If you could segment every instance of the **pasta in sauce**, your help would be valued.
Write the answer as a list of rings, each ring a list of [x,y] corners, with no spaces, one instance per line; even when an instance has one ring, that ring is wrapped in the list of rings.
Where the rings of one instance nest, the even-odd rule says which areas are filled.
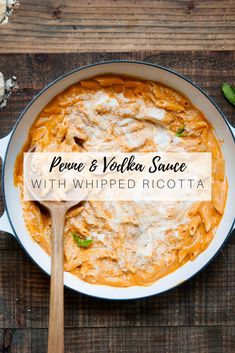
[[[201,112],[184,96],[176,91],[157,82],[139,80],[135,78],[108,74],[79,82],[73,85],[57,96],[43,109],[32,126],[26,143],[15,164],[15,182],[22,190],[23,180],[22,165],[23,153],[33,147],[38,152],[46,151],[81,152],[89,151],[102,152],[112,151],[131,152],[184,152],[211,152],[213,171],[212,176],[213,184],[212,201],[202,202],[94,202],[86,201],[68,212],[65,223],[64,234],[65,250],[64,254],[65,270],[90,283],[118,286],[149,285],[161,277],[173,271],[189,260],[195,259],[210,243],[222,217],[226,201],[227,187],[224,171],[224,161],[219,144],[209,123]],[[25,221],[32,237],[49,255],[51,226],[50,219],[35,202],[26,202],[22,201]],[[77,235],[81,239],[91,239],[88,247],[80,246],[76,240]]]

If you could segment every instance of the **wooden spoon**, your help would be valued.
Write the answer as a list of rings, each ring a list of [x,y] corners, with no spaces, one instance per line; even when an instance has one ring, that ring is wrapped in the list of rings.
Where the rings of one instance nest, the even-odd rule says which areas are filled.
[[[49,329],[48,336],[48,353],[64,353],[64,267],[64,231],[65,215],[68,210],[78,204],[81,200],[77,201],[56,202],[48,201],[37,201],[50,211],[52,225],[51,248],[51,272],[50,295]]]

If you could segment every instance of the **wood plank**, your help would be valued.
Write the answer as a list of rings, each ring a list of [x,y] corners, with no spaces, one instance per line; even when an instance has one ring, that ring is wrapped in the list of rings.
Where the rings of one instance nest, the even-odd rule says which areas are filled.
[[[175,1],[169,0],[147,0],[143,1],[133,0],[96,0],[90,1],[74,0],[43,0],[36,2],[32,0],[20,0],[21,6],[17,9],[7,25],[0,26],[0,53],[49,52],[92,52],[96,51],[105,52],[109,51],[146,50],[201,50],[210,48],[212,50],[233,50],[235,43],[235,2],[230,0],[219,1],[215,0],[179,0]]]
[[[131,328],[127,327],[123,328],[75,329],[65,329],[65,342],[66,352],[71,353],[83,352],[88,353],[109,353],[113,352],[118,353],[167,353],[234,353],[235,334],[234,330],[230,327],[217,326],[208,328],[202,327],[193,328],[187,327],[151,328]],[[29,330],[0,330],[0,341],[4,342],[0,348],[1,352],[20,353],[46,353],[47,331],[44,329],[39,330],[31,329]],[[9,348],[4,350],[5,346]]]

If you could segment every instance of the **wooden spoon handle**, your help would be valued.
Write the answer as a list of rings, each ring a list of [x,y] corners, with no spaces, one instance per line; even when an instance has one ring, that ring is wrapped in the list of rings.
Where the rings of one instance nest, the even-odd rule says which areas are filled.
[[[64,222],[66,210],[65,208],[55,206],[51,211],[52,230],[51,247],[51,274],[50,297],[49,327],[48,338],[48,353],[64,353],[64,271],[63,267],[64,263]]]

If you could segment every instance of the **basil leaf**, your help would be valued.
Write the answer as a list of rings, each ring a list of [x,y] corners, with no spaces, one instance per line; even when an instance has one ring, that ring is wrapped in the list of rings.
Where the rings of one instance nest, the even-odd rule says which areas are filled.
[[[232,86],[226,83],[223,83],[221,87],[222,90],[224,95],[228,101],[234,105],[235,105],[235,87]]]
[[[92,244],[93,240],[91,239],[83,239],[79,237],[76,233],[72,233],[73,238],[77,244],[77,246],[86,248],[88,247]]]
[[[183,134],[185,130],[185,128],[183,127],[181,128],[179,128],[176,133],[177,138],[178,137],[181,137]]]

